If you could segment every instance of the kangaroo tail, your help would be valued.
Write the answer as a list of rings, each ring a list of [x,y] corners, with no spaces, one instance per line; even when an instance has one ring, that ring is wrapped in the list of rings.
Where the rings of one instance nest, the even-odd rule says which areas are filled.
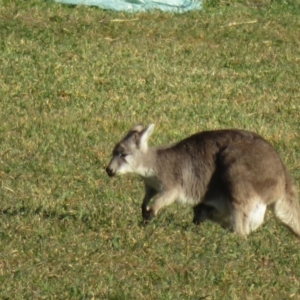
[[[287,175],[286,190],[285,197],[276,201],[274,205],[274,213],[277,218],[280,221],[299,237],[300,237],[300,207],[297,193],[296,188],[288,174]]]

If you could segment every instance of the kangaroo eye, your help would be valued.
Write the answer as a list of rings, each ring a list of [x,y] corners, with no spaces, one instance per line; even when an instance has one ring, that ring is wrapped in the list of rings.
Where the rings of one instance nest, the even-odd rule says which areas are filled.
[[[119,153],[118,156],[122,158],[126,157],[128,155],[124,153]]]

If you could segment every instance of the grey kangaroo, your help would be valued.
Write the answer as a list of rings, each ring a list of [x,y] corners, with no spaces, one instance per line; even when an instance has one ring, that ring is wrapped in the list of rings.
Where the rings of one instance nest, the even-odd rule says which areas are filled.
[[[146,127],[139,125],[134,126],[120,142],[113,148],[113,156],[106,170],[109,176],[128,173],[135,173],[141,176],[145,185],[145,194],[141,208],[143,219],[148,221],[155,216],[162,207],[169,205],[175,201],[193,206],[194,210],[194,223],[198,224],[206,220],[210,220],[232,230],[241,236],[245,236],[259,227],[263,222],[267,206],[271,208],[278,220],[292,230],[296,235],[300,236],[300,209],[295,186],[287,170],[279,156],[271,145],[264,139],[256,133],[240,130],[216,130],[197,133],[173,145],[155,148],[148,147],[148,141],[154,129],[154,123]],[[152,207],[148,205],[153,197],[155,197]]]

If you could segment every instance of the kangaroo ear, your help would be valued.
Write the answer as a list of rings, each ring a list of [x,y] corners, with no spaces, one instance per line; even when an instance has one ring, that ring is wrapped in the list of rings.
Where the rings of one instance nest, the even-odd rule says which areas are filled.
[[[149,147],[148,146],[147,143],[154,130],[155,124],[151,124],[147,126],[147,127],[142,133],[140,137],[140,147],[145,150]]]
[[[131,128],[130,132],[133,131],[135,131],[140,132],[144,130],[146,128],[141,124],[137,124],[139,125],[135,125],[135,126]]]

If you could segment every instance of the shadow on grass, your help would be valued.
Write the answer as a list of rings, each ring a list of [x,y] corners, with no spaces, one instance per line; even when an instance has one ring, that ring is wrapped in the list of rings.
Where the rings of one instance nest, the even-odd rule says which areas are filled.
[[[41,206],[35,209],[29,208],[25,206],[20,206],[22,207],[15,208],[11,207],[0,210],[0,215],[5,215],[9,217],[14,217],[12,216],[20,215],[26,217],[30,215],[38,215],[43,217],[44,218],[48,218],[62,220],[69,218],[77,221],[78,217],[74,213],[68,212],[64,212],[58,213],[57,211],[53,210],[47,210],[45,209]]]
[[[99,215],[88,211],[84,212],[76,211],[68,211],[62,208],[61,210],[53,209],[46,208],[42,206],[35,208],[24,206],[18,207],[10,207],[0,210],[0,215],[5,216],[8,218],[20,217],[25,219],[33,216],[37,216],[42,219],[56,221],[71,224],[81,224],[88,229],[94,231],[98,231],[100,226],[102,227],[105,225],[110,225],[111,221],[109,216],[99,217]]]
[[[150,227],[154,229],[158,227],[160,228],[165,227],[169,228],[172,230],[182,230],[186,231],[193,230],[199,230],[200,225],[195,226],[192,222],[192,218],[183,220],[179,215],[165,212],[160,215],[149,222],[145,222],[140,218],[134,220],[124,216],[124,218],[119,219],[115,219],[115,216],[108,214],[100,209],[95,211],[88,211],[72,210],[70,211],[64,207],[50,209],[41,205],[35,208],[24,205],[19,206],[21,207],[15,207],[11,206],[0,210],[0,216],[5,216],[8,218],[18,217],[27,218],[31,216],[38,216],[43,219],[73,222],[80,223],[92,230],[98,231],[100,226],[102,227],[106,225],[111,227],[112,219],[119,224],[120,221],[120,226],[127,226],[131,227],[132,225],[137,226],[140,228],[148,228]]]

